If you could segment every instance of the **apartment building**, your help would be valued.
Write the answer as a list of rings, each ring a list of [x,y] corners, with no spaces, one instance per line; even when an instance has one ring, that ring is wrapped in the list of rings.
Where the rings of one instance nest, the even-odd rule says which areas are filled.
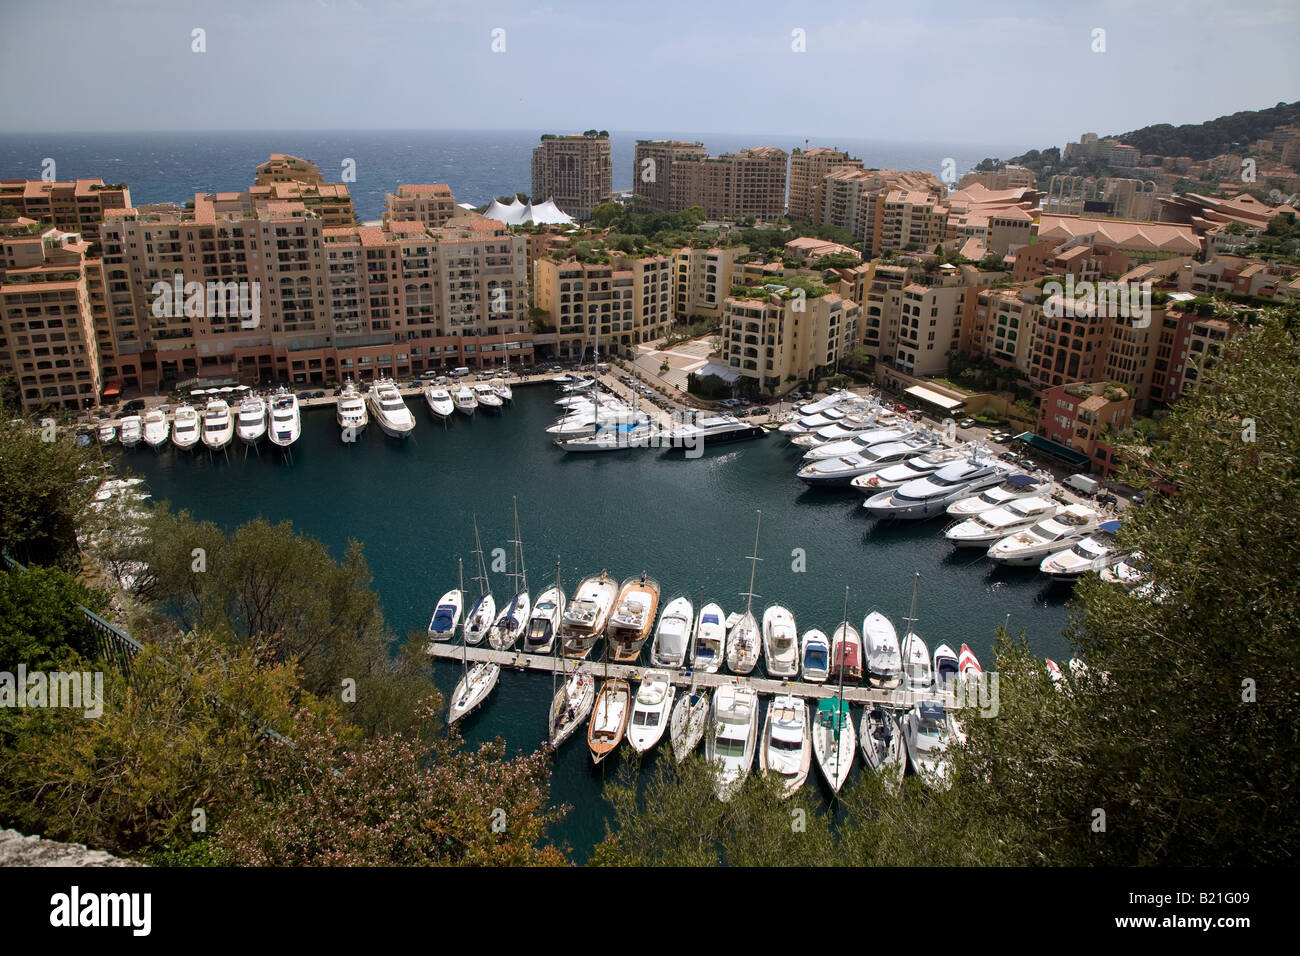
[[[677,322],[687,322],[695,318],[720,319],[732,285],[736,283],[736,257],[749,252],[745,246],[707,248],[683,247],[674,255],[675,285],[674,317]]]
[[[806,289],[774,283],[762,290],[755,290],[753,297],[728,297],[724,306],[721,363],[742,375],[757,381],[761,390],[771,394],[780,394],[792,388],[796,382],[815,378],[820,371],[834,366],[854,336],[860,313],[858,305],[832,292],[814,295]]]
[[[0,224],[0,371],[14,376],[19,404],[26,413],[53,407],[75,410],[95,404],[100,397],[101,378],[92,283],[102,296],[102,276],[99,259],[87,258],[90,245],[81,235],[25,221]]]
[[[1043,310],[1037,299],[1037,291],[1032,288],[1022,291],[1013,288],[983,290],[975,293],[974,311],[960,337],[961,348],[970,354],[990,356],[998,364],[1030,374],[1031,345],[1035,328],[1042,318]]]
[[[399,186],[396,192],[386,194],[382,222],[386,228],[392,222],[417,222],[429,229],[440,228],[462,211],[457,206],[449,186],[445,184],[405,184]]]
[[[959,347],[962,322],[969,301],[979,293],[973,288],[958,284],[930,285],[913,282],[903,286],[896,335],[886,332],[897,341],[892,363],[895,368],[917,377],[941,374],[947,370],[947,352]]]
[[[819,196],[825,177],[838,169],[863,169],[863,161],[849,156],[846,152],[837,149],[822,147],[816,147],[809,149],[795,149],[790,153],[788,216],[797,221],[820,224],[821,205]]]
[[[0,209],[11,205],[19,216],[53,226],[62,231],[78,233],[91,242],[99,239],[99,226],[109,210],[125,208],[131,205],[130,190],[125,184],[105,185],[102,179],[80,179],[68,182],[49,182],[42,180],[11,179],[0,181]]]
[[[1159,342],[1165,311],[1163,307],[1153,307],[1150,316],[1139,319],[1123,316],[1108,318],[1109,334],[1107,338],[1102,371],[1107,380],[1123,385],[1140,410],[1145,410],[1151,406],[1153,376],[1159,349]]]
[[[635,195],[656,209],[679,210],[700,205],[709,219],[775,219],[784,215],[787,180],[788,153],[774,147],[756,147],[718,156],[708,156],[699,144],[662,141],[648,141],[637,144],[637,170],[642,169],[643,160],[654,160],[655,182],[644,183],[639,172],[634,182]]]
[[[268,160],[257,167],[255,175],[254,184],[259,186],[280,183],[298,183],[324,185],[324,178],[318,166],[312,162],[289,154],[273,153]]]
[[[635,148],[633,178],[633,192],[637,210],[670,211],[681,207],[674,205],[673,174],[677,162],[697,162],[707,157],[707,151],[701,142],[659,140],[638,140]]]
[[[1115,471],[1118,463],[1112,447],[1101,439],[1106,428],[1119,432],[1133,423],[1136,405],[1134,399],[1123,389],[1106,382],[1076,382],[1051,388],[1042,393],[1037,426],[1038,434],[1087,456],[1092,463],[1093,469],[1104,477]]]
[[[1089,381],[1102,375],[1113,320],[1099,314],[1095,305],[1079,301],[1066,310],[1063,297],[1058,295],[1045,300],[1043,311],[1032,325],[1026,367],[1031,384],[1037,389],[1049,389],[1081,381]]]
[[[902,250],[911,249],[929,251],[946,240],[948,209],[933,192],[913,189],[893,189],[885,195],[880,218],[880,249]]]
[[[820,211],[819,224],[834,226],[848,230],[855,239],[863,243],[865,258],[874,258],[881,254],[885,197],[895,189],[905,189],[911,192],[928,193],[938,199],[947,195],[946,187],[931,173],[921,171],[875,170],[839,168],[826,175],[817,194]]]
[[[1234,324],[1223,319],[1201,316],[1194,312],[1181,313],[1170,309],[1162,316],[1155,360],[1153,364],[1150,398],[1154,402],[1172,403],[1195,392],[1204,373],[1209,367],[1221,359],[1223,347],[1237,330]]]
[[[607,200],[612,193],[612,171],[610,142],[607,134],[588,133],[562,136],[544,134],[532,155],[532,202],[542,202],[550,198],[567,214],[581,221],[589,220],[596,205]]]
[[[276,182],[268,184],[251,186],[247,192],[250,202],[257,206],[273,203],[296,202],[319,217],[327,227],[346,226],[356,223],[357,218],[348,187],[344,184],[285,182]]]
[[[674,294],[672,290],[675,259],[667,256],[635,257],[612,255],[609,263],[589,263],[570,258],[559,262],[540,258],[535,264],[534,304],[549,313],[548,322],[557,329],[557,352],[561,358],[580,358],[595,348],[598,329],[601,355],[629,351],[633,345],[665,336],[673,323]]]
[[[1035,175],[1033,171],[1024,167],[1009,164],[1000,170],[971,172],[962,177],[956,185],[959,190],[978,184],[990,190],[1002,190],[1034,187],[1036,183]]]

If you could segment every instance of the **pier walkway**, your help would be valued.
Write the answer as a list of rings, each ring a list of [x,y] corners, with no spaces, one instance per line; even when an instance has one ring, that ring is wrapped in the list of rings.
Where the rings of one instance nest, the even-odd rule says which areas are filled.
[[[429,653],[436,659],[452,661],[491,662],[506,668],[552,673],[570,674],[577,670],[597,676],[638,680],[648,671],[660,669],[640,664],[620,664],[525,653],[517,650],[499,651],[483,646],[466,646],[459,643],[439,642],[429,645]],[[710,689],[729,684],[741,684],[752,687],[760,694],[788,694],[811,699],[835,698],[839,693],[839,685],[829,682],[823,684],[721,673],[708,673],[670,668],[661,668],[669,673],[672,684],[684,687],[695,686]],[[938,703],[948,708],[954,707],[956,702],[952,695],[904,690],[883,690],[845,683],[843,690],[844,699],[853,703],[880,704],[896,709],[909,709],[921,701]]]

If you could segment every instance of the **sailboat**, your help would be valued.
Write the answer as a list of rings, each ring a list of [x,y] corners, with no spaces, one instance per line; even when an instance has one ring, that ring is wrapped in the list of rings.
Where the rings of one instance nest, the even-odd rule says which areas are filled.
[[[509,576],[514,579],[517,590],[509,604],[499,614],[488,635],[489,643],[495,650],[506,650],[514,646],[522,635],[529,622],[530,601],[519,530],[517,502],[514,498],[514,537],[510,543],[514,546],[514,571]]]
[[[670,721],[670,739],[675,759],[679,763],[698,746],[706,729],[711,708],[710,695],[708,691],[692,686],[689,692],[678,697],[672,711]]]
[[[843,637],[849,631],[853,630],[848,622],[847,613],[849,590],[846,586],[842,623],[836,632],[833,645],[836,649],[835,658],[838,664],[839,691],[837,697],[819,701],[812,733],[813,749],[820,769],[833,793],[838,794],[851,769],[856,743],[850,706],[843,698],[844,681],[849,668],[846,664]]]
[[[906,754],[902,731],[897,716],[880,704],[869,704],[864,710],[861,720],[859,737],[861,750],[867,766],[884,777],[887,783],[895,788],[900,784],[906,765]]]
[[[768,707],[759,754],[760,769],[765,775],[770,772],[780,776],[784,785],[782,798],[788,798],[804,784],[810,770],[812,749],[807,702],[790,694],[774,697]]]
[[[488,662],[478,662],[472,668],[468,667],[467,652],[468,640],[463,640],[463,670],[462,677],[456,686],[451,697],[448,716],[448,727],[466,716],[482,703],[497,683],[500,673],[500,664]],[[462,637],[466,637],[463,630]]]
[[[659,583],[643,571],[639,578],[629,578],[623,582],[606,630],[606,636],[611,655],[616,662],[631,662],[636,660],[653,626],[660,597]]]
[[[934,681],[931,658],[925,642],[914,632],[916,601],[920,575],[918,571],[914,578],[914,587],[909,615],[906,619],[908,628],[902,643],[902,655],[905,684],[910,689],[918,691],[928,691],[933,689]]]
[[[726,656],[728,668],[738,674],[749,674],[757,663],[760,651],[759,630],[758,625],[752,613],[753,589],[756,573],[758,536],[761,525],[761,511],[758,511],[755,536],[754,553],[751,557],[751,579],[748,591],[743,594],[747,599],[746,609],[743,615],[732,626],[728,634]]]
[[[644,753],[658,743],[669,726],[670,716],[675,694],[668,672],[663,670],[652,670],[645,673],[635,696],[627,730],[627,739],[635,752]]]
[[[474,524],[478,572],[473,580],[479,582],[479,599],[467,617],[463,631],[466,643],[477,644],[481,642],[496,619],[495,600],[491,592],[475,515]]]
[[[544,651],[553,653],[553,697],[548,716],[548,740],[552,748],[557,747],[565,740],[588,718],[595,700],[595,682],[593,676],[583,672],[576,664],[573,671],[557,689],[554,682],[560,673],[558,652],[560,643],[556,636],[559,622],[564,610],[564,595],[560,582],[560,562],[557,554],[555,569],[555,585],[540,596],[535,607],[526,646],[544,647]],[[545,615],[539,619],[539,612]]]

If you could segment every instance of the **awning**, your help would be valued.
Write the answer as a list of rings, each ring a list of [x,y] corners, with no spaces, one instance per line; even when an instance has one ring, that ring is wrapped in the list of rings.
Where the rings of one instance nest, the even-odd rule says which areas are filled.
[[[919,385],[906,389],[906,393],[921,401],[938,407],[946,411],[951,411],[965,404],[965,399],[955,399]]]
[[[120,389],[114,385],[103,390],[103,396],[106,398],[120,395]]]

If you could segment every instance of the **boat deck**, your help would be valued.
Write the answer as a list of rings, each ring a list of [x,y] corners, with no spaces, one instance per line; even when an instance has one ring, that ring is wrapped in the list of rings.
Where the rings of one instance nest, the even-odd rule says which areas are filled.
[[[523,653],[519,651],[499,651],[479,646],[468,646],[449,642],[433,644],[431,657],[458,662],[465,658],[472,662],[486,661],[499,664],[503,667],[549,673],[582,671],[595,676],[639,680],[646,671],[660,669],[642,664],[620,664]],[[822,684],[722,673],[691,672],[665,668],[675,686],[710,688],[731,684],[753,687],[760,694],[788,694],[811,699],[833,698],[839,695],[838,685],[831,683]],[[881,690],[859,685],[845,684],[843,691],[846,702],[880,704],[899,709],[907,709],[922,701],[938,703],[948,708],[954,707],[956,702],[951,696],[933,692],[923,693],[907,690]]]

